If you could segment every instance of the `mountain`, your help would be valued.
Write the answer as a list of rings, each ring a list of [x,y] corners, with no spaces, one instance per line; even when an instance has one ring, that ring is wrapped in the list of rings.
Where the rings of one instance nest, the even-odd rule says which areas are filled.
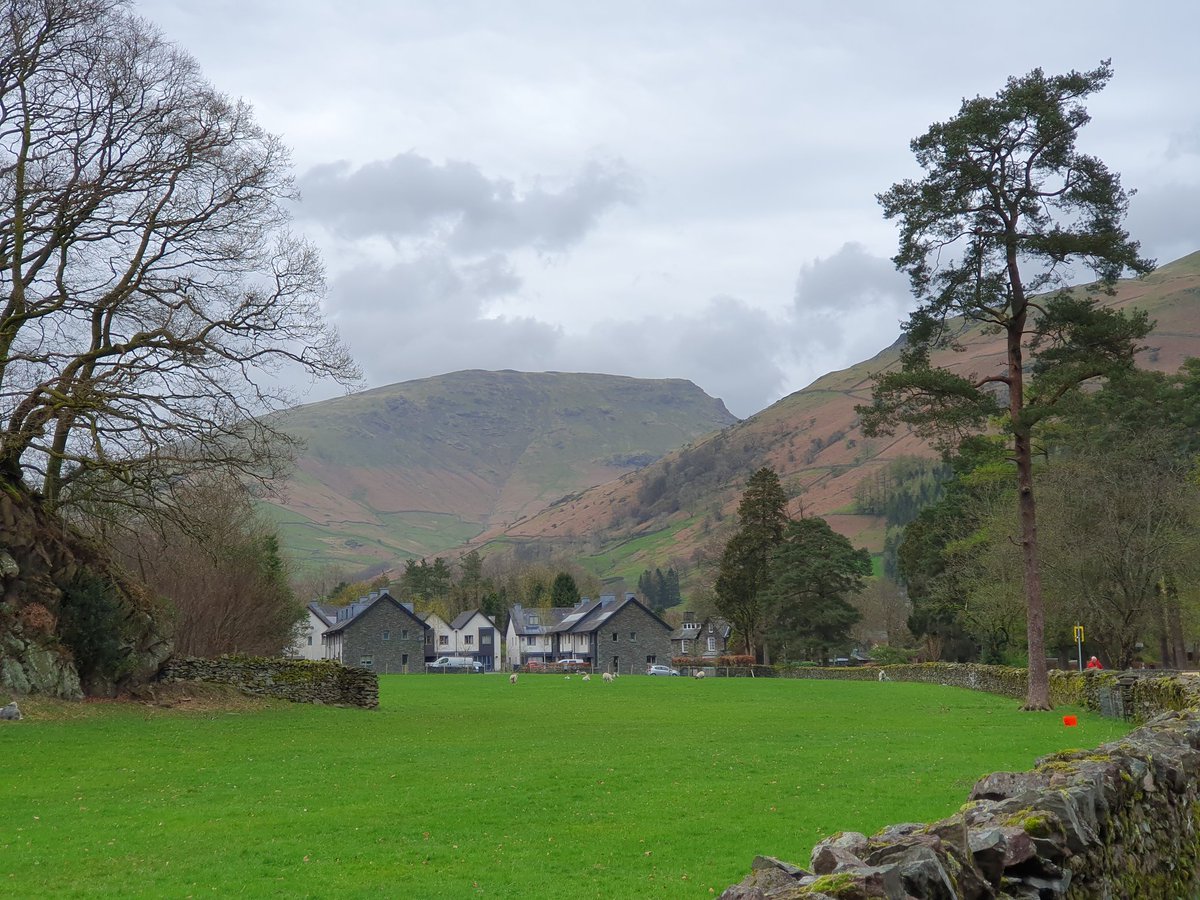
[[[824,376],[754,416],[667,455],[655,463],[513,525],[489,531],[476,543],[549,543],[572,550],[601,577],[623,577],[632,584],[644,568],[691,561],[711,543],[723,520],[733,515],[749,474],[762,465],[774,467],[792,498],[790,512],[824,516],[835,529],[876,552],[882,548],[883,520],[855,513],[854,496],[860,482],[901,456],[934,455],[927,445],[910,434],[871,439],[862,436],[854,406],[870,401],[871,374],[895,364],[899,355],[899,342],[868,361]],[[1119,309],[1143,308],[1157,324],[1139,358],[1139,366],[1174,372],[1187,357],[1200,356],[1200,251],[1161,268],[1145,278],[1120,282],[1106,304]],[[962,352],[944,351],[933,362],[961,373],[992,371],[1005,356],[1002,338],[975,327],[964,334]]]
[[[464,371],[375,389],[296,408],[283,414],[280,424],[306,446],[280,500],[264,506],[280,527],[284,545],[304,566],[334,560],[356,568],[398,564],[403,558],[433,554],[464,544],[486,528],[512,523],[541,510],[555,500],[608,481],[648,463],[688,441],[738,421],[722,404],[685,379],[653,380],[591,374]]]

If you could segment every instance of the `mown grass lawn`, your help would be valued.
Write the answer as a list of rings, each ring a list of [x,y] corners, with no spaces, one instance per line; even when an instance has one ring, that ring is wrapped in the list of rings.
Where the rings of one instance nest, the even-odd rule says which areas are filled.
[[[382,677],[380,711],[282,705],[250,711],[180,711],[124,704],[27,704],[28,719],[0,727],[0,896],[147,896],[698,898],[711,896],[743,877],[756,852],[805,863],[813,843],[836,830],[872,831],[888,823],[938,819],[958,809],[975,779],[989,771],[1028,768],[1037,756],[1068,747],[1093,746],[1121,735],[1124,724],[1079,712],[1079,728],[1063,728],[1061,713],[1021,713],[1015,701],[956,689],[901,683],[623,677],[613,684],[527,675],[514,687],[503,676],[421,676]]]

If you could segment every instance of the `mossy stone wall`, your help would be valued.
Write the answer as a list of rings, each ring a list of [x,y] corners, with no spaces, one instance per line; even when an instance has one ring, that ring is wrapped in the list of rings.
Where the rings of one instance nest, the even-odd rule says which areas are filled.
[[[333,660],[307,660],[234,656],[223,656],[217,658],[175,657],[167,662],[159,676],[162,681],[198,681],[235,685],[247,693],[300,702],[355,706],[372,709],[378,708],[378,679],[375,673],[365,669],[345,666]]]
[[[785,898],[1028,898],[1177,900],[1200,897],[1200,678],[1192,674],[1055,672],[1051,673],[1051,700],[1097,710],[1115,708],[1146,723],[1123,739],[1092,750],[1070,751],[1042,758],[1031,772],[992,774],[978,781],[961,811],[937,823],[889,826],[872,836],[842,832],[815,846],[809,870],[770,857],[756,857],[749,876],[720,895],[726,900],[781,900]],[[975,665],[932,664],[864,669],[797,669],[786,677],[861,680],[880,678],[956,685],[1023,699],[1026,685],[1023,670]]]

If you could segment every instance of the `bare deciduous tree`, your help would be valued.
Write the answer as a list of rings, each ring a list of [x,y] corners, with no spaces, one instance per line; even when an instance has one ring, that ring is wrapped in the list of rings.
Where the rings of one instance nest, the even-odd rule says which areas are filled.
[[[77,501],[169,508],[173,490],[199,467],[262,480],[272,476],[289,442],[263,415],[288,404],[285,382],[299,373],[351,383],[358,375],[343,345],[322,317],[323,268],[313,247],[288,231],[287,203],[294,198],[287,148],[256,124],[248,105],[220,94],[204,80],[194,60],[117,0],[6,0],[0,50],[0,476],[12,484],[36,488],[52,509]]]
[[[180,654],[202,656],[236,653],[279,656],[292,640],[296,624],[303,614],[303,606],[289,585],[287,567],[281,557],[274,528],[255,513],[248,490],[239,482],[227,479],[207,479],[181,489],[191,510],[186,523],[163,522],[160,530],[125,531],[115,536],[112,546],[113,555],[158,595],[169,599],[175,610],[175,650]]]

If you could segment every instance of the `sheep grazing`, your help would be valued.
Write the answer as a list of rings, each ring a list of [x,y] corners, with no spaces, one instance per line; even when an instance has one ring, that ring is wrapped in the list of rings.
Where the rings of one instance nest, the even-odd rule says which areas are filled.
[[[511,673],[509,679],[509,684],[516,684],[518,680],[518,673]]]
[[[697,679],[702,679],[706,677],[704,670],[698,670],[693,673],[693,677]]]
[[[609,672],[605,672],[602,674],[602,678],[605,683],[609,683],[613,682],[614,678],[613,674]]]
[[[568,675],[564,675],[564,680],[570,680],[570,676]]]
[[[16,702],[14,701],[0,709],[0,720],[13,721],[18,721],[22,719],[22,715]]]
[[[589,682],[590,680],[590,673],[583,675],[581,680],[585,682]]]

